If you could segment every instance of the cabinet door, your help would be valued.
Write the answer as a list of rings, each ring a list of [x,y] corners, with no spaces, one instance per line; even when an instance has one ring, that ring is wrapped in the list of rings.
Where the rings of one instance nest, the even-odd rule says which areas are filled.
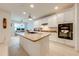
[[[60,14],[56,14],[57,18],[57,23],[60,24],[64,23],[64,13],[58,13]]]
[[[39,27],[40,27],[41,23],[41,22],[42,21],[38,20],[34,22],[34,28]]]
[[[48,17],[45,18],[40,20],[42,21],[40,22],[41,24],[46,23],[48,23]]]
[[[65,23],[69,22],[71,22],[69,23],[74,22],[75,18],[75,7],[74,9],[70,9],[64,12],[64,21]]]
[[[41,19],[36,22],[36,25],[40,27],[43,25],[41,24],[48,23],[48,18],[43,18],[45,19]]]
[[[57,36],[58,38],[57,33],[51,33],[50,37],[49,35],[49,40],[53,41],[57,41]]]
[[[57,27],[57,22],[56,15],[52,16],[51,15],[48,19],[48,26],[51,27]]]

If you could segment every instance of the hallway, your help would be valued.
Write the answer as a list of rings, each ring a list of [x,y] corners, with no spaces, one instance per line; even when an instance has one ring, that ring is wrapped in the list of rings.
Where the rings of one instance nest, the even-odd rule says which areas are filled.
[[[49,56],[79,56],[79,52],[75,51],[74,48],[72,48],[68,46],[64,45],[51,41],[50,40],[49,49],[50,47],[49,52]],[[11,40],[9,50],[9,55],[12,56],[28,56],[28,52],[27,54],[22,47],[21,47],[19,43],[20,41],[19,42],[19,37],[17,35],[16,37],[12,37]]]

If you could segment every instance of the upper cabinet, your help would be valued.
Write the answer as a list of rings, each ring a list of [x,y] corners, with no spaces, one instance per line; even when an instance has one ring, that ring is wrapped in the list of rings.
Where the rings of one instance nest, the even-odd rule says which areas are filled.
[[[65,23],[64,22],[64,13],[58,13],[60,14],[56,14],[57,20],[57,24]]]
[[[58,24],[67,23],[73,23],[75,19],[75,7],[73,7],[71,8],[66,10],[60,13],[56,14],[57,18],[57,22]]]
[[[42,25],[40,24],[47,23],[48,23],[48,27],[57,27],[59,25],[57,24],[68,23],[73,23],[75,19],[75,7],[73,7],[71,8],[66,10],[60,13],[58,13],[54,15],[41,19],[34,22],[36,27],[40,27]]]
[[[57,16],[55,15],[51,15],[53,16],[48,17],[48,26],[51,27],[57,27]]]
[[[48,23],[48,17],[45,18],[41,19],[40,20],[40,24]]]
[[[64,22],[66,23],[70,22],[71,23],[72,22],[73,23],[75,19],[75,8],[73,8],[75,7],[71,8],[65,11],[64,14]]]
[[[42,24],[47,23],[48,23],[48,19],[46,18],[42,19],[41,19],[34,22],[34,27],[40,27]]]
[[[40,20],[36,20],[38,21],[34,21],[34,29],[36,27],[40,27]]]
[[[53,15],[48,17],[35,21],[34,23],[35,27],[40,27],[42,25],[40,24],[48,23],[47,26],[50,27],[57,27],[57,16],[55,15]]]

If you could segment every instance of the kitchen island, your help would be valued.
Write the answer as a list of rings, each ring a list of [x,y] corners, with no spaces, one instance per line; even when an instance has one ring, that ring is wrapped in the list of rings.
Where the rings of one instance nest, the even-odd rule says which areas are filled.
[[[44,56],[49,54],[49,37],[50,33],[44,32],[38,32],[36,33],[21,33],[17,34],[20,36],[20,43],[21,45],[27,53],[31,56]]]

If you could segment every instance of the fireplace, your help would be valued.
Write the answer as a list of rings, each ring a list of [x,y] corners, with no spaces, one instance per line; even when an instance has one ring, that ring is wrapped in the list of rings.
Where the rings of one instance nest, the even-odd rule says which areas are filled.
[[[61,38],[72,40],[73,40],[73,23],[65,23],[63,24],[58,24],[58,37]]]

